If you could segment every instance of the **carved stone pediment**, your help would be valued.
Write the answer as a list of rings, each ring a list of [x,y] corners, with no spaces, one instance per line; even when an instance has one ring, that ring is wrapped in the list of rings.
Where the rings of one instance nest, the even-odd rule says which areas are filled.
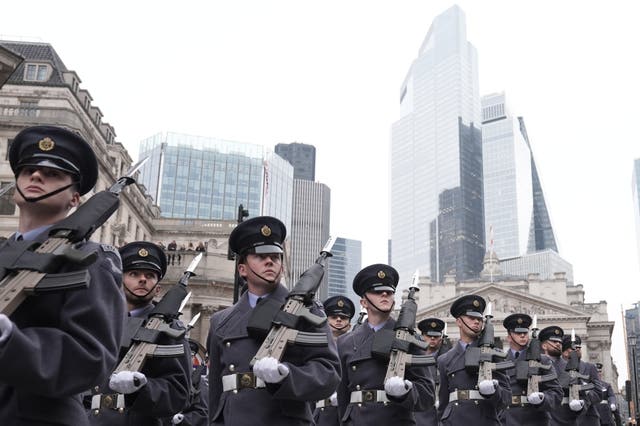
[[[536,315],[540,318],[582,318],[588,321],[589,314],[567,305],[555,303],[554,301],[542,298],[538,296],[532,296],[527,293],[509,289],[494,283],[478,287],[472,292],[460,294],[454,298],[443,301],[418,311],[417,315],[418,321],[423,318],[431,317],[444,318],[450,317],[449,309],[451,305],[457,298],[466,294],[475,294],[479,295],[492,304],[492,313],[496,321],[504,319],[507,316],[514,313],[525,313],[531,316]]]

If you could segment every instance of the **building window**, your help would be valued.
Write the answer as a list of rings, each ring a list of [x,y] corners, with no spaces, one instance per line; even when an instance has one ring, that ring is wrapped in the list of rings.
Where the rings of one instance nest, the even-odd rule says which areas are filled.
[[[25,68],[25,72],[24,79],[26,81],[39,81],[43,82],[48,80],[50,73],[50,68],[48,65],[40,64],[27,64]]]
[[[13,201],[13,190],[9,190],[8,192],[0,196],[0,215],[13,215],[15,211],[15,204]],[[0,182],[0,189],[2,189],[9,185],[13,185],[13,182]]]

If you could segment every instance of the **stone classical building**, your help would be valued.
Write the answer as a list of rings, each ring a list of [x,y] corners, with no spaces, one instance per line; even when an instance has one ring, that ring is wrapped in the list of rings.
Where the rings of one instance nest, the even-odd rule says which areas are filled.
[[[4,186],[15,181],[7,157],[12,138],[25,127],[36,125],[60,125],[78,132],[91,144],[98,158],[99,175],[96,187],[83,200],[108,187],[132,165],[132,159],[122,144],[116,141],[115,128],[103,121],[102,110],[93,104],[89,91],[80,87],[81,80],[76,72],[68,70],[51,45],[44,43],[0,41],[0,71],[5,69],[4,53],[12,52],[24,58],[22,64],[10,63],[16,66],[6,77],[6,83],[0,86],[0,185]],[[198,312],[202,312],[201,319],[191,332],[191,336],[205,342],[211,313],[231,304],[232,298],[234,262],[227,260],[227,239],[236,221],[221,221],[166,219],[160,217],[160,212],[142,185],[131,185],[121,193],[119,209],[91,236],[92,240],[117,246],[136,240],[146,240],[166,245],[174,239],[178,246],[174,260],[161,284],[165,288],[177,282],[196,253],[195,248],[201,241],[206,247],[205,255],[190,282],[192,297],[183,311],[183,319],[187,322]],[[9,237],[17,228],[18,213],[10,192],[0,198],[0,237]]]
[[[483,270],[479,279],[457,282],[453,276],[447,276],[443,283],[435,283],[426,277],[421,277],[417,318],[417,322],[425,318],[434,317],[442,319],[447,325],[447,333],[454,342],[459,338],[459,331],[449,310],[454,300],[465,294],[478,294],[491,304],[497,345],[506,344],[506,331],[502,325],[503,318],[513,313],[525,313],[531,316],[537,315],[538,329],[553,325],[561,326],[568,334],[573,328],[582,341],[583,360],[593,363],[602,362],[604,380],[615,385],[618,381],[618,372],[611,356],[611,340],[614,324],[608,317],[606,301],[590,303],[585,302],[585,292],[582,285],[573,285],[568,282],[565,273],[556,273],[554,278],[542,280],[538,274],[530,274],[526,277],[506,276],[502,274],[497,256],[491,251],[485,257]]]

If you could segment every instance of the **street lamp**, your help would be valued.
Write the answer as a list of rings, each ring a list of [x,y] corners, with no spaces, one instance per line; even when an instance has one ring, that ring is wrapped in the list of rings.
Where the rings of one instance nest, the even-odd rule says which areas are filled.
[[[632,372],[631,377],[632,387],[633,413],[630,413],[631,417],[635,420],[636,415],[636,411],[638,408],[637,377],[636,354],[637,336],[635,334],[628,337],[628,343],[631,348],[632,366],[631,364]]]

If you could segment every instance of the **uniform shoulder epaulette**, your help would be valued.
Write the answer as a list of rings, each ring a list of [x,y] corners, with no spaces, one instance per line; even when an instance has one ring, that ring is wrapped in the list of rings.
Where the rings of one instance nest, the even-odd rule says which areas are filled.
[[[120,257],[120,253],[119,253],[118,249],[111,245],[107,244],[100,244],[101,249],[105,252],[108,253],[113,253],[117,256]]]

